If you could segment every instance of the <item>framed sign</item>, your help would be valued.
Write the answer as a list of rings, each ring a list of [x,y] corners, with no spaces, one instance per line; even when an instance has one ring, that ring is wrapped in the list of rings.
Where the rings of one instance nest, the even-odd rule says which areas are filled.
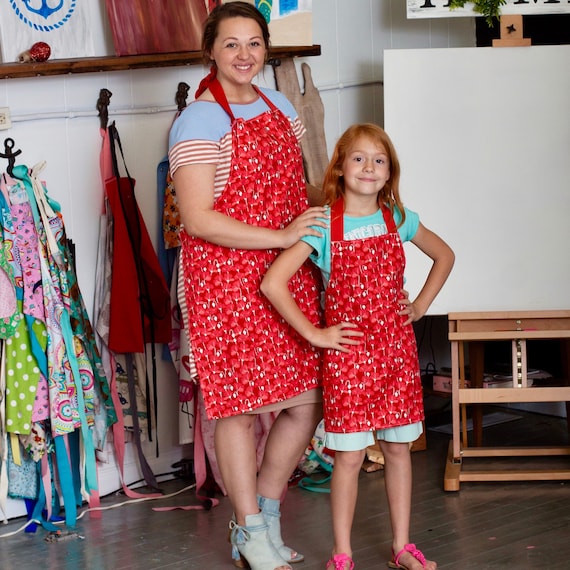
[[[450,9],[448,0],[407,0],[407,18],[436,18],[459,17],[471,17],[479,15],[473,11],[473,3],[469,2],[464,8],[458,8]],[[505,4],[500,6],[500,11],[501,15],[535,15],[565,13],[570,13],[570,2],[561,0],[560,1],[544,0],[506,0]]]
[[[20,54],[30,48],[35,42],[46,42],[51,47],[51,59],[61,59],[93,56],[94,52],[89,15],[88,0],[1,0],[0,5],[0,41],[3,63],[17,62]]]

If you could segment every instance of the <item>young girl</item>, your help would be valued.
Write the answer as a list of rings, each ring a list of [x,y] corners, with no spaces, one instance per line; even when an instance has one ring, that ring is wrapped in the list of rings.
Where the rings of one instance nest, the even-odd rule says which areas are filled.
[[[414,570],[435,570],[436,563],[427,560],[409,539],[412,486],[410,443],[422,433],[423,405],[417,350],[412,324],[423,316],[447,279],[454,262],[454,253],[444,241],[421,224],[417,214],[403,207],[399,192],[400,166],[393,144],[383,129],[372,123],[351,126],[339,139],[324,178],[323,187],[330,210],[330,228],[320,229],[320,237],[308,236],[279,255],[263,278],[261,290],[302,337],[325,350],[323,395],[327,447],[336,451],[331,491],[334,543],[332,555],[326,566],[327,570],[350,570],[354,568],[350,537],[357,496],[359,474],[367,446],[372,445],[377,434],[385,460],[385,482],[393,534],[391,568]],[[307,319],[290,294],[288,282],[308,256],[321,270],[325,287],[325,310],[326,328],[318,328]],[[409,240],[434,261],[423,288],[412,302],[403,292],[405,261],[402,243]]]

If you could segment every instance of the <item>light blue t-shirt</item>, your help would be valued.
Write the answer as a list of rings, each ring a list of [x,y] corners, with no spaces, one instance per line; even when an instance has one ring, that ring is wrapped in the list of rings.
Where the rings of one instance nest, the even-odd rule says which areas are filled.
[[[231,130],[231,121],[229,116],[223,108],[216,102],[202,101],[195,101],[188,105],[172,125],[169,136],[169,147],[171,148],[177,143],[188,140],[204,140],[218,142]],[[235,117],[249,120],[265,112],[270,108],[260,96],[254,102],[247,104],[231,104],[230,107]],[[296,110],[283,93],[268,88],[260,88],[263,94],[293,122],[298,116]]]
[[[388,231],[380,208],[374,215],[360,217],[344,216],[344,240],[355,240],[384,235]],[[308,236],[301,238],[313,248],[310,258],[321,271],[325,289],[328,285],[331,269],[331,246],[330,227],[325,228],[315,226],[322,236]],[[397,229],[402,243],[413,239],[417,231],[420,222],[418,214],[404,207],[406,217],[404,223]],[[394,221],[397,227],[401,220],[401,214],[397,208],[394,214]]]

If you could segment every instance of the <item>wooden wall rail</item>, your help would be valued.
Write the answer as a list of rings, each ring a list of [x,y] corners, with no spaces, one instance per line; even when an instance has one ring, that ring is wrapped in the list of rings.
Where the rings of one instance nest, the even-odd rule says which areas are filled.
[[[203,63],[202,53],[198,51],[184,52],[122,56],[96,57],[72,59],[49,60],[41,63],[28,62],[24,63],[0,63],[0,78],[4,79],[73,74],[111,71],[193,65],[199,65]],[[321,54],[320,44],[310,46],[295,46],[273,47],[269,49],[269,59],[277,62],[280,59],[292,57],[317,56]]]

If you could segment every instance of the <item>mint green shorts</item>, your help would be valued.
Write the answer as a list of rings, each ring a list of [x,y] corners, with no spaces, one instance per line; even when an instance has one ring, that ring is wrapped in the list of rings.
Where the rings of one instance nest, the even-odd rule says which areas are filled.
[[[326,448],[337,451],[358,451],[375,444],[374,431],[368,431],[366,432],[342,433],[333,433],[327,432],[325,435],[324,444]],[[409,443],[415,441],[423,432],[423,425],[421,421],[416,423],[398,427],[376,430],[376,439],[396,443]]]

